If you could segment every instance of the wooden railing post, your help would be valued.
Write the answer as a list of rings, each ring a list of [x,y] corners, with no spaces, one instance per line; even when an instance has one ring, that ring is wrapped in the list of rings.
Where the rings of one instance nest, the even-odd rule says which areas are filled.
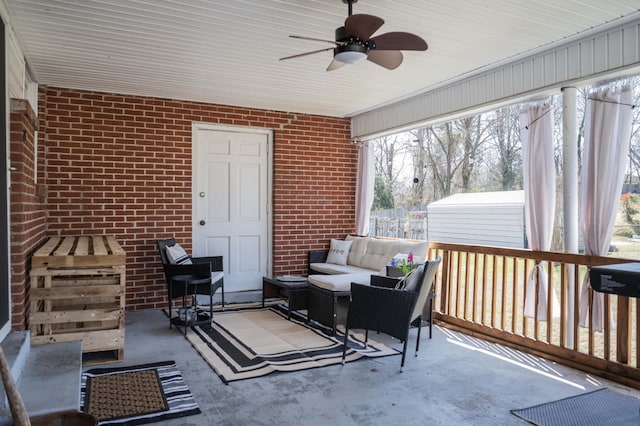
[[[447,310],[448,302],[449,288],[450,266],[450,252],[444,249],[443,254],[442,269],[441,288],[440,311],[443,313],[448,313],[448,308]]]
[[[629,298],[624,296],[618,296],[617,317],[617,361],[626,364],[628,363],[631,356],[631,347],[629,339],[631,334],[631,329],[632,325],[630,320],[631,316],[631,308]]]

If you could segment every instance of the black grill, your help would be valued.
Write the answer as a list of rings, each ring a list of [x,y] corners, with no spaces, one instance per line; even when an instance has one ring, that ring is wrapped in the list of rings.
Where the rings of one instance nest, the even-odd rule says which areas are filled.
[[[640,296],[640,263],[635,262],[631,263],[626,263],[592,267],[590,271],[590,279],[591,285],[594,290],[599,292],[619,295],[636,298]]]

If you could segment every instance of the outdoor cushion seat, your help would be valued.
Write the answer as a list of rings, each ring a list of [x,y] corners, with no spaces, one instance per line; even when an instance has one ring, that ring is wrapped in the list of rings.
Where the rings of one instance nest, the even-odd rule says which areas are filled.
[[[309,275],[308,280],[310,284],[326,290],[338,292],[346,292],[350,291],[351,283],[355,282],[367,285],[370,283],[371,271],[366,272],[363,272],[333,275],[323,275],[319,274],[315,275]]]
[[[369,269],[347,264],[348,265],[341,265],[329,263],[311,263],[310,268],[314,274],[345,274],[366,273],[370,274],[378,272]]]

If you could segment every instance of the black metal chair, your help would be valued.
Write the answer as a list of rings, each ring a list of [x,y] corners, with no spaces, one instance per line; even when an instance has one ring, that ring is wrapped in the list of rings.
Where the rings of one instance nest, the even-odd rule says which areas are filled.
[[[223,256],[203,257],[188,257],[187,264],[175,264],[171,262],[167,252],[167,247],[173,247],[177,244],[174,238],[156,241],[160,255],[167,284],[170,328],[176,321],[172,318],[173,308],[173,298],[182,297],[184,306],[187,296],[194,298],[198,295],[209,295],[209,322],[213,317],[213,295],[220,288],[222,293],[222,310],[225,303],[224,297],[223,260]],[[187,324],[183,324],[186,335]]]
[[[426,261],[424,265],[421,265],[400,281],[401,285],[394,288],[383,287],[373,285],[369,286],[355,283],[351,283],[351,299],[347,316],[342,362],[345,362],[349,331],[351,329],[365,329],[365,344],[370,330],[380,332],[391,335],[403,342],[403,348],[400,371],[404,366],[409,332],[411,325],[419,327],[416,344],[416,357],[418,353],[423,315],[425,304],[429,299],[430,325],[432,321],[433,287],[436,273],[441,262],[441,256],[435,259]]]

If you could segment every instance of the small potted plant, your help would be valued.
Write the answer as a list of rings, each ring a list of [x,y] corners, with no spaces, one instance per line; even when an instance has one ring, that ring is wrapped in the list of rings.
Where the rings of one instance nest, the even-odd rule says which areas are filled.
[[[414,257],[412,252],[409,252],[405,259],[403,256],[400,260],[398,256],[394,256],[386,267],[386,272],[387,276],[394,277],[402,277],[406,275],[413,270],[417,266],[414,262]]]

